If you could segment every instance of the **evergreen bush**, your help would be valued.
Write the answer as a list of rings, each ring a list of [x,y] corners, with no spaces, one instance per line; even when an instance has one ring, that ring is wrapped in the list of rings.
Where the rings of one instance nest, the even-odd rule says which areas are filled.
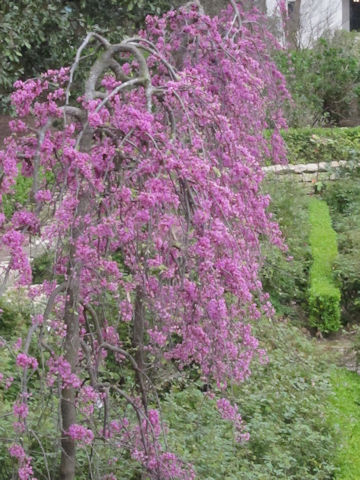
[[[360,148],[360,127],[346,128],[335,128],[293,128],[282,132],[282,136],[286,144],[287,152],[287,159],[290,164],[299,164],[336,161],[343,160],[351,160],[358,159]]]
[[[335,263],[334,276],[338,279],[341,286],[342,310],[342,322],[354,321],[358,321],[360,310],[360,218],[360,173],[358,169],[342,169],[337,172],[339,177],[336,182],[332,182],[327,185],[323,195],[330,209],[333,222],[334,228],[338,235],[338,245],[339,255]]]
[[[332,272],[333,265],[338,253],[337,248],[337,236],[331,225],[331,221],[329,211],[327,204],[323,201],[313,198],[309,203],[310,236],[309,240],[313,258],[313,263],[310,270],[309,309],[309,318],[311,326],[316,327],[323,332],[337,331],[340,327],[340,291],[334,283]]]

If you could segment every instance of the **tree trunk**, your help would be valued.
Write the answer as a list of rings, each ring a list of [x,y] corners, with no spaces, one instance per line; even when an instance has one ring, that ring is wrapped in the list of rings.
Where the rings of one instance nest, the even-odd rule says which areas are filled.
[[[142,398],[143,408],[147,411],[147,401],[144,372],[145,370],[144,347],[145,314],[142,291],[139,286],[136,291],[135,307],[134,312],[133,339],[133,345],[136,350],[135,353],[135,359],[138,369],[135,373],[136,382]]]
[[[291,47],[296,49],[301,47],[301,19],[300,15],[301,7],[301,0],[296,0],[294,3],[293,8],[291,12],[289,12],[289,19],[287,29],[287,39]]]
[[[71,368],[71,373],[77,374],[80,341],[79,317],[78,312],[80,288],[80,267],[76,258],[76,242],[82,231],[81,221],[79,225],[73,229],[70,241],[69,261],[68,265],[69,283],[67,291],[67,297],[65,305],[64,322],[66,326],[66,334],[64,348],[64,358],[69,364]],[[62,389],[60,405],[61,421],[61,443],[60,480],[75,480],[76,456],[76,443],[68,434],[69,427],[76,422],[76,409],[75,404],[76,394],[75,387],[67,386]],[[85,128],[80,144],[79,150],[85,152],[90,150],[93,132],[90,126]],[[89,193],[79,193],[78,218],[83,218],[86,213],[89,202]]]
[[[61,406],[61,445],[60,480],[73,480],[75,477],[76,455],[76,447],[75,442],[67,433],[71,425],[76,423],[75,390],[73,387],[65,387],[62,391],[60,406]],[[69,292],[69,297],[66,303],[64,320],[66,326],[65,349],[64,359],[70,364],[72,373],[76,373],[80,341],[79,334],[79,323],[77,307],[78,303],[79,285],[79,280],[75,272],[75,275],[70,282]]]

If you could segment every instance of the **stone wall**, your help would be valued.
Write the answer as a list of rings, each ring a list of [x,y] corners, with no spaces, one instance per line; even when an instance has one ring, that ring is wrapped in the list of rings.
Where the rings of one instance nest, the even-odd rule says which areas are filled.
[[[293,165],[276,165],[263,167],[263,170],[268,174],[279,176],[279,179],[299,181],[304,183],[306,189],[310,192],[315,184],[321,183],[334,180],[337,178],[336,169],[344,166],[349,162],[345,161],[334,161],[332,162],[324,162]]]

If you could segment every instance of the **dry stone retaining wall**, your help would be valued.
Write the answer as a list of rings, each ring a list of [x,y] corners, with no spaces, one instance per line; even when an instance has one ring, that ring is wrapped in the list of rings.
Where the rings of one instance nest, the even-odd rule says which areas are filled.
[[[296,178],[300,181],[313,183],[317,181],[330,180],[334,180],[336,177],[335,170],[346,165],[348,161],[340,160],[341,161],[323,162],[293,165],[292,164],[284,165],[275,165],[263,167],[264,172],[276,174],[284,176],[286,178]]]

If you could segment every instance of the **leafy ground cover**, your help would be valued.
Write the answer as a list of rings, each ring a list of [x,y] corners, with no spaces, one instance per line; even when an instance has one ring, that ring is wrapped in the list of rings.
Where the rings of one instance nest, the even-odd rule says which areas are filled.
[[[251,439],[242,445],[234,442],[231,424],[220,419],[213,400],[204,397],[198,388],[173,389],[165,397],[163,408],[169,427],[169,441],[172,448],[178,451],[181,456],[194,464],[199,479],[206,480],[331,480],[336,469],[333,460],[336,447],[336,438],[333,434],[332,426],[327,423],[325,412],[325,404],[331,392],[328,363],[314,342],[305,337],[295,326],[285,322],[271,322],[266,318],[257,324],[257,335],[268,352],[269,362],[265,365],[257,365],[252,372],[251,380],[234,389],[231,394],[238,405]]]
[[[332,424],[327,421],[326,407],[331,391],[329,363],[327,357],[318,348],[316,341],[310,339],[289,321],[274,321],[264,318],[256,324],[254,332],[267,352],[268,360],[266,364],[255,363],[250,379],[238,387],[229,389],[228,394],[241,413],[245,426],[245,431],[250,433],[249,442],[237,443],[234,439],[234,432],[232,423],[222,419],[216,406],[216,401],[204,394],[206,387],[195,368],[188,369],[188,381],[170,381],[170,389],[166,383],[159,385],[158,390],[169,446],[180,458],[193,464],[199,480],[331,480],[336,469],[334,463],[337,441]],[[12,332],[21,320],[21,315],[29,321],[27,307],[17,300],[1,306],[6,313],[6,321],[1,329]],[[131,480],[140,479],[138,466],[129,458],[121,458],[124,470],[121,478]],[[16,380],[8,391],[0,384],[0,414],[6,412],[9,407],[9,394],[16,397],[18,386]],[[6,476],[0,478],[10,478],[13,466],[7,456],[5,443],[0,449],[0,470]],[[30,447],[36,467],[40,475],[46,475],[43,456],[35,441]],[[11,372],[14,368],[14,358],[10,355],[2,355],[1,360],[2,371]],[[31,401],[50,415],[49,410],[43,407],[47,400],[35,396]],[[11,419],[7,417],[1,424],[0,436],[6,435],[6,429],[11,427]],[[79,480],[88,478],[86,463],[86,450],[80,460],[84,465]],[[108,365],[108,375],[117,367],[115,363]],[[104,456],[111,456],[111,451],[103,451]],[[51,454],[48,458],[49,464],[55,460]],[[46,432],[53,433],[48,423]]]

